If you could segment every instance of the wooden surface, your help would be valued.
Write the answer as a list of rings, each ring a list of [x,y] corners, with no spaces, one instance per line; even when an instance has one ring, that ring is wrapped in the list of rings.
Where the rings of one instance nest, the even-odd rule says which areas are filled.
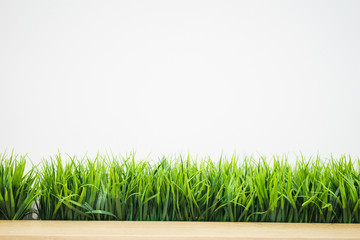
[[[0,239],[40,239],[38,240],[47,239],[116,239],[132,240],[139,239],[157,240],[172,239],[194,239],[198,240],[207,239],[277,239],[360,239],[360,224],[311,224],[277,223],[226,223],[192,222],[127,222],[111,221],[113,222],[99,221],[80,222],[78,221],[0,221]]]

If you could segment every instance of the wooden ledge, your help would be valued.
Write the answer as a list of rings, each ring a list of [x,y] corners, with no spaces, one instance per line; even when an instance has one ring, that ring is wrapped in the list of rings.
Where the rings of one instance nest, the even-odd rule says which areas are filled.
[[[128,240],[145,239],[150,240],[179,239],[195,239],[193,240],[218,239],[226,240],[235,239],[341,239],[360,239],[360,224],[309,224],[287,223],[224,223],[202,222],[151,222],[91,221],[29,221],[24,220],[20,221],[0,221],[0,240],[27,239],[50,239],[54,240],[63,239],[124,239]]]

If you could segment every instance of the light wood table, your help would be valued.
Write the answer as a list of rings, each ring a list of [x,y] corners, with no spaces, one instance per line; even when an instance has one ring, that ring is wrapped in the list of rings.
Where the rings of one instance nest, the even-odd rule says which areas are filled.
[[[219,239],[223,240],[230,239],[337,239],[360,239],[360,224],[308,224],[286,223],[222,223],[200,222],[151,222],[91,221],[86,222],[82,221],[31,221],[24,220],[20,221],[0,221],[0,239],[40,239],[57,239],[123,239],[129,240],[144,239],[148,240],[181,239],[194,239],[198,240],[213,239]]]

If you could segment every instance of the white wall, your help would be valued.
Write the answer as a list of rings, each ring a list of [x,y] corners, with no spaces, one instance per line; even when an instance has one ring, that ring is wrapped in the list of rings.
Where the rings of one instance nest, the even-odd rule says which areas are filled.
[[[301,150],[304,154],[319,153],[324,155],[345,153],[360,157],[360,1],[316,1],[312,0],[292,1],[208,1],[185,0],[177,1],[109,1],[69,0],[65,1],[37,0],[0,0],[0,151],[15,149],[19,153],[28,153],[34,162],[57,151],[80,154],[111,150],[116,153],[137,150],[139,155],[183,152],[216,155],[223,151],[230,154],[235,150],[239,153],[297,153]]]

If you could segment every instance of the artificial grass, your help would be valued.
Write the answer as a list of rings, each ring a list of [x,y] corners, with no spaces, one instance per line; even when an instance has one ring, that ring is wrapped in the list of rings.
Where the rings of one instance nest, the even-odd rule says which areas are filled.
[[[158,161],[136,161],[134,154],[124,157],[99,155],[94,159],[71,157],[68,161],[64,161],[60,154],[43,162],[38,168],[36,178],[39,183],[33,182],[33,187],[26,190],[39,195],[35,202],[38,218],[45,220],[115,220],[138,221],[204,221],[237,222],[292,222],[315,223],[360,223],[360,185],[359,158],[355,161],[343,156],[338,159],[321,160],[319,156],[307,159],[301,156],[294,164],[290,164],[285,157],[275,156],[268,160],[261,157],[257,159],[250,157],[240,158],[234,155],[230,158],[222,157],[216,161],[206,158],[200,160],[180,156],[168,158],[164,157]],[[10,219],[3,214],[7,205],[13,206],[12,201],[0,199],[0,218]],[[0,171],[0,193],[10,186],[9,179],[4,183],[4,171]],[[2,162],[2,168],[8,168]]]

